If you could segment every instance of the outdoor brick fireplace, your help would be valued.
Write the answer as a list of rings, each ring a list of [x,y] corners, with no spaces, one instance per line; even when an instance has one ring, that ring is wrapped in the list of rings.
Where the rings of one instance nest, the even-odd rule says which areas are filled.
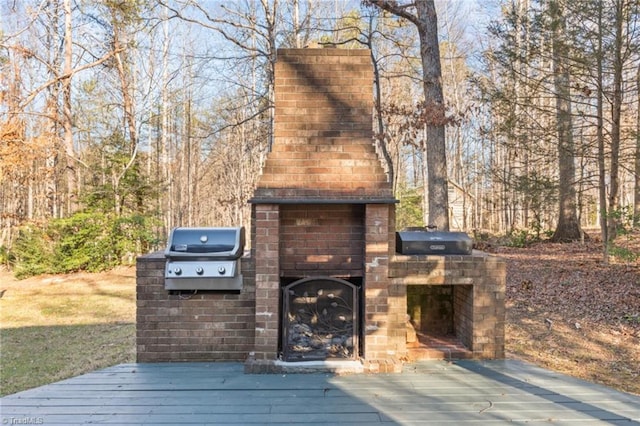
[[[241,260],[244,282],[240,292],[205,291],[187,295],[163,290],[164,259],[158,253],[138,259],[138,361],[244,360],[248,372],[277,371],[284,364],[310,360],[341,360],[362,361],[365,371],[399,371],[404,360],[443,355],[416,351],[426,341],[408,338],[418,326],[417,336],[430,332],[428,303],[408,300],[430,300],[425,288],[440,287],[440,293],[449,296],[445,310],[450,317],[435,321],[461,344],[469,357],[504,358],[504,314],[505,262],[481,252],[466,256],[408,256],[395,254],[395,199],[372,140],[372,68],[369,50],[325,49],[279,49],[275,78],[275,139],[252,199],[251,252]]]

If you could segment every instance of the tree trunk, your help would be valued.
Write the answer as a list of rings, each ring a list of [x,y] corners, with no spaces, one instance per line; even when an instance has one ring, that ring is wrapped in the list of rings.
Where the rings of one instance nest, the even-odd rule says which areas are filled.
[[[170,171],[169,160],[169,86],[170,82],[169,67],[169,49],[173,41],[169,29],[169,21],[167,17],[167,8],[163,6],[163,12],[162,31],[163,35],[162,48],[162,85],[160,91],[161,105],[159,109],[159,137],[157,143],[157,158],[156,181],[164,186],[168,186],[172,180]],[[167,191],[166,194],[159,190],[157,207],[158,211],[163,212],[163,227],[159,232],[159,237],[162,238],[168,234],[169,230],[175,226],[173,203],[173,191]]]
[[[77,193],[76,158],[73,140],[73,122],[71,100],[72,58],[73,43],[72,42],[72,27],[71,4],[70,0],[64,0],[63,6],[64,10],[64,58],[62,86],[62,121],[63,137],[66,156],[66,165],[67,187],[68,194],[67,203],[67,213],[71,214],[77,209]]]
[[[426,148],[427,175],[428,183],[427,191],[428,201],[428,220],[426,225],[435,226],[438,230],[449,231],[448,185],[445,134],[445,127],[446,121],[442,85],[440,55],[437,28],[437,18],[434,0],[418,0],[410,4],[400,5],[397,1],[379,0],[367,0],[368,3],[410,21],[416,26],[420,42],[420,51],[422,63],[423,85],[425,102]],[[407,11],[414,7],[416,11],[415,15]]]
[[[633,220],[634,227],[638,227],[640,224],[640,63],[638,66],[636,78],[637,101],[636,122],[636,139],[634,161],[635,178],[634,179],[634,222]]]
[[[436,226],[438,230],[449,231],[448,185],[445,134],[445,111],[441,79],[441,69],[435,5],[433,0],[416,1],[418,25],[422,63],[424,93],[427,106],[427,115],[434,115],[428,118],[426,129],[428,184],[429,208],[429,225]]]
[[[552,22],[552,56],[554,76],[554,83],[556,106],[556,128],[558,140],[559,192],[559,211],[558,224],[551,240],[560,242],[569,241],[575,241],[581,239],[581,232],[577,216],[577,210],[575,180],[575,159],[572,123],[570,84],[570,74],[566,65],[567,47],[563,40],[566,29],[566,25],[562,10],[557,1],[553,1],[548,4]]]
[[[621,223],[621,219],[620,215],[616,214],[619,210],[619,167],[621,127],[621,113],[623,98],[622,86],[624,61],[622,53],[624,46],[623,23],[625,19],[625,0],[619,0],[615,2],[616,11],[615,16],[615,35],[613,71],[613,89],[611,119],[611,155],[609,175],[610,179],[610,184],[608,198],[608,207],[609,213],[607,223],[609,241],[615,238]]]
[[[119,192],[120,184],[125,175],[131,168],[135,162],[138,150],[138,138],[136,116],[136,105],[132,87],[136,86],[133,80],[133,73],[130,68],[130,60],[128,56],[128,43],[125,24],[120,27],[117,16],[117,10],[112,11],[113,29],[113,43],[115,64],[118,75],[122,97],[122,104],[124,124],[127,130],[129,144],[128,151],[129,157],[128,162],[124,165],[120,171],[113,174],[114,200],[115,204],[114,211],[117,216],[123,214],[122,208],[125,196]]]
[[[596,134],[598,149],[598,185],[599,207],[599,222],[601,230],[603,261],[608,262],[608,245],[609,237],[607,223],[607,218],[608,212],[607,208],[606,185],[606,174],[605,152],[603,114],[603,39],[602,29],[603,11],[602,4],[598,9],[598,35],[596,59],[597,86],[596,97],[597,95],[596,116],[597,123],[596,130]]]

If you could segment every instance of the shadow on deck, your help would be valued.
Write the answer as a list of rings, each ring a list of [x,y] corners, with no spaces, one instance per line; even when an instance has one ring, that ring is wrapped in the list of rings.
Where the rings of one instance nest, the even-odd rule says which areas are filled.
[[[542,423],[565,424],[577,422],[596,424],[640,424],[640,397],[575,379],[514,360],[488,361],[461,360],[452,363],[444,361],[423,361],[405,365],[403,373],[368,375],[364,374],[338,375],[324,373],[255,375],[243,374],[242,363],[191,363],[123,364],[1,398],[1,424],[86,424],[90,423],[155,425],[168,424],[306,424],[383,424],[394,425],[475,423],[485,425],[512,423]]]

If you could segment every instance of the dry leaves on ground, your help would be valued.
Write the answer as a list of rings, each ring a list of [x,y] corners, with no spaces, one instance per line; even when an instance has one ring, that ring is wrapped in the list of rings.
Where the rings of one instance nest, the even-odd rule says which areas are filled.
[[[494,252],[507,261],[507,295],[506,346],[510,356],[524,359],[545,367],[640,395],[640,293],[640,266],[639,262],[603,263],[601,244],[595,240],[582,243],[560,244],[544,242],[525,248],[499,247]]]

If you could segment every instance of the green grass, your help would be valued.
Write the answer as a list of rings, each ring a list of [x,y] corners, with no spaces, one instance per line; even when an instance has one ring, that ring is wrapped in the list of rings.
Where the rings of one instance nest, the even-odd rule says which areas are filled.
[[[0,381],[2,395],[7,395],[60,380],[119,363],[133,361],[135,357],[135,324],[106,324],[55,326],[48,327],[44,326],[4,329],[0,330],[0,337],[2,344],[2,357]]]
[[[135,360],[135,269],[127,268],[99,274],[82,273],[57,276],[33,277],[19,282],[5,272],[0,273],[0,289],[7,290],[0,302],[0,395],[7,395],[109,366]]]

